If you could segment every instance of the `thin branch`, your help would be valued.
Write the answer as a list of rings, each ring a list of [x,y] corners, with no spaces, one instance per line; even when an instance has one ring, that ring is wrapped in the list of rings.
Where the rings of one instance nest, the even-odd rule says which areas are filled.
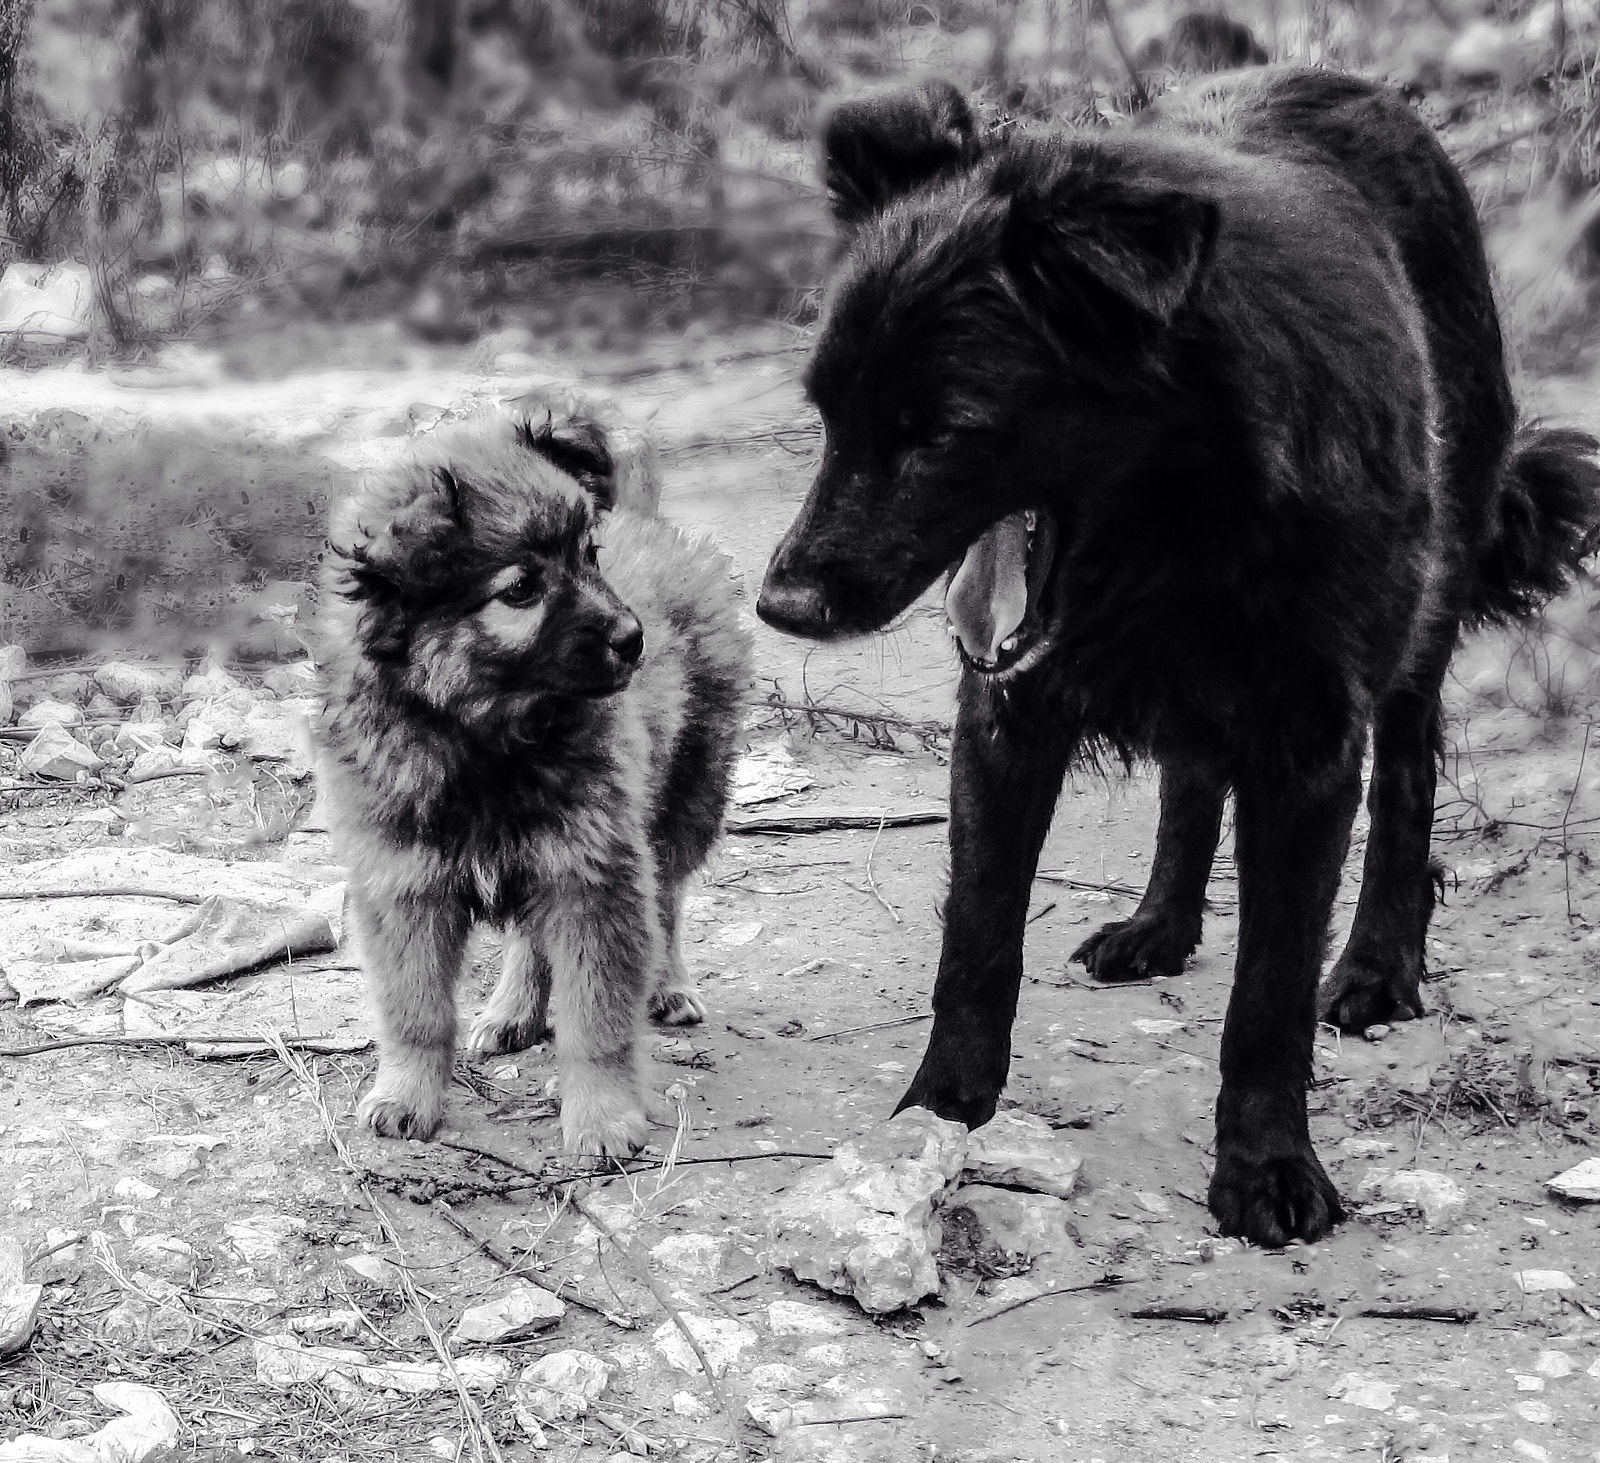
[[[141,886],[113,886],[74,888],[49,888],[23,891],[11,890],[0,891],[0,900],[75,899],[103,897],[108,898],[137,898],[158,899],[189,904],[201,904],[208,896]]]
[[[1141,109],[1150,107],[1150,97],[1142,79],[1122,39],[1107,0],[1096,0],[1096,6],[1106,26],[1113,45],[1128,74],[1134,90],[1135,99]]]

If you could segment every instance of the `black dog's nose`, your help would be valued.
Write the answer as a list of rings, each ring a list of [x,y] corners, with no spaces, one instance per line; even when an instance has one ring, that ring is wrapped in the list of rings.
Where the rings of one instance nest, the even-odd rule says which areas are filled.
[[[645,641],[642,627],[636,618],[630,616],[625,620],[621,621],[613,627],[608,640],[609,649],[623,664],[632,665],[638,661],[643,652]]]
[[[761,590],[756,608],[758,616],[769,625],[795,635],[815,637],[826,634],[829,627],[829,607],[821,590],[808,585],[777,582],[769,575]]]

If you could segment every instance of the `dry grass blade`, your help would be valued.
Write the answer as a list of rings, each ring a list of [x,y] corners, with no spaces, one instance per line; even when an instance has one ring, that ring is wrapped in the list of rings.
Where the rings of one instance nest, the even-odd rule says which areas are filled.
[[[299,1054],[290,1050],[276,1033],[266,1033],[266,1037],[281,1061],[314,1104],[327,1137],[338,1157],[358,1180],[365,1201],[377,1220],[384,1236],[398,1257],[397,1271],[402,1292],[454,1388],[475,1459],[506,1463],[482,1410],[458,1372],[447,1344],[436,1328],[412,1279],[410,1265],[394,1224],[365,1181],[365,1170],[355,1162],[336,1126],[318,1078]]]
[[[666,1289],[616,1229],[574,1188],[568,1194],[573,1207],[604,1237],[647,1287],[686,1341],[702,1368],[709,1388],[726,1419],[729,1429],[729,1441],[741,1463],[749,1457],[740,1434],[739,1415],[704,1351]]]

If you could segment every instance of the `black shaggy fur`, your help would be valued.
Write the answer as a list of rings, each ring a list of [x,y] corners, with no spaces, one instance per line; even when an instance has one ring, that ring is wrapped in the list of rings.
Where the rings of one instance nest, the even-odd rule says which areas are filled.
[[[614,497],[612,458],[599,429],[581,423],[560,430],[496,418],[439,433],[407,463],[371,483],[344,505],[332,536],[322,774],[350,884],[354,919],[381,1029],[379,1077],[361,1105],[363,1119],[381,1134],[428,1138],[441,1124],[456,1035],[454,990],[471,924],[484,920],[504,927],[504,973],[470,1039],[482,1054],[521,1049],[545,1036],[553,997],[566,1146],[579,1152],[626,1154],[644,1140],[647,1119],[636,1037],[643,1010],[671,1023],[699,1020],[705,1012],[677,954],[676,930],[683,884],[702,865],[720,830],[749,672],[749,637],[735,606],[725,558],[664,523],[619,511],[600,521]]]
[[[990,1118],[1007,1075],[1030,883],[1067,766],[1096,746],[1152,756],[1161,767],[1162,807],[1150,886],[1132,919],[1101,929],[1077,954],[1100,979],[1175,973],[1195,947],[1226,794],[1234,795],[1242,929],[1224,1040],[1211,1206],[1223,1229],[1268,1244],[1323,1235],[1343,1211],[1309,1141],[1305,1110],[1323,948],[1373,729],[1372,830],[1354,929],[1321,990],[1320,1014],[1349,1028],[1416,1015],[1435,872],[1428,859],[1443,679],[1462,624],[1517,615],[1566,581],[1600,512],[1597,443],[1578,432],[1516,427],[1480,233],[1465,186],[1431,133],[1395,95],[1327,72],[1266,72],[1219,80],[1165,101],[1139,125],[1086,137],[950,136],[960,101],[932,87],[847,105],[832,120],[828,174],[853,235],[808,375],[827,435],[818,482],[771,562],[758,611],[775,626],[818,638],[880,628],[955,565],[947,604],[965,660],[952,763],[951,885],[929,1048],[904,1101],[977,1125]],[[852,194],[845,176],[866,158],[870,174]]]

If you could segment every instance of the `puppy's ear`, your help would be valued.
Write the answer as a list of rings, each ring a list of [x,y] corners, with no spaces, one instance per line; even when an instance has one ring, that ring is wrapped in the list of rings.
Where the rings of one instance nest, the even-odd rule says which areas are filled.
[[[886,89],[849,100],[833,110],[824,130],[825,180],[832,210],[839,223],[853,228],[899,196],[943,174],[956,172],[974,163],[980,150],[971,110],[962,95],[946,81],[932,79],[916,87]]]
[[[1013,194],[1002,238],[1002,263],[1024,297],[1062,337],[1110,334],[1131,315],[1147,325],[1167,326],[1191,295],[1209,263],[1220,222],[1218,206],[1210,200],[1175,190],[1145,187],[1119,179],[1069,173],[1043,187],[1024,177]]]
[[[573,418],[557,426],[547,412],[544,422],[536,426],[529,418],[521,420],[517,429],[519,441],[578,482],[602,511],[614,508],[617,495],[617,470],[606,436],[599,424],[588,418]]]
[[[461,485],[448,467],[435,466],[418,477],[408,497],[382,511],[369,506],[332,533],[328,546],[341,563],[336,591],[350,600],[380,600],[427,588],[446,576],[461,522]]]

